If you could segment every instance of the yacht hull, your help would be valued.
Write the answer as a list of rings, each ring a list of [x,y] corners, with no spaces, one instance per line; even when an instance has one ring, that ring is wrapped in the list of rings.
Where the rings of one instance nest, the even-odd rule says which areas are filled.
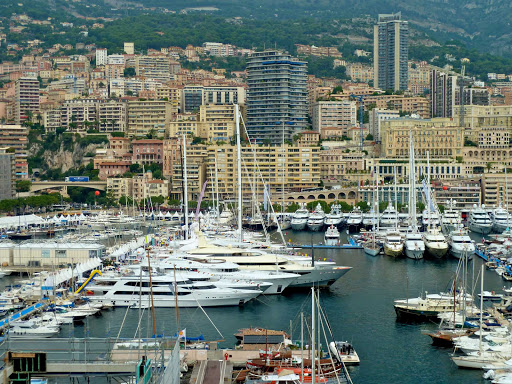
[[[511,226],[506,223],[499,223],[495,222],[493,225],[493,231],[496,233],[503,233],[506,229],[510,227]]]
[[[336,281],[353,268],[350,267],[333,267],[332,269],[328,268],[319,268],[302,275],[295,280],[289,287],[292,288],[309,288],[313,286],[318,287],[329,287]]]
[[[323,221],[320,223],[307,223],[307,226],[310,231],[316,232],[320,231],[323,227]]]
[[[396,315],[398,320],[415,321],[427,321],[431,319],[437,319],[438,311],[434,311],[420,310],[413,309],[402,306],[395,305],[394,307]]]
[[[364,247],[364,253],[371,256],[377,256],[379,253],[380,255],[381,248],[379,247],[374,247],[376,248],[370,247]]]
[[[442,229],[443,234],[447,235],[451,233],[451,232],[456,230],[456,226],[453,224],[442,224],[441,227],[441,231]]]
[[[433,244],[426,243],[425,246],[425,251],[428,256],[435,258],[443,258],[448,252],[448,246],[444,247]]]
[[[493,227],[492,225],[479,225],[474,223],[470,223],[469,226],[469,230],[471,230],[473,232],[483,234],[488,234],[492,231]]]
[[[301,231],[305,229],[307,224],[306,220],[298,222],[300,221],[295,222],[293,220],[291,223],[291,227],[292,229],[297,231]]]
[[[401,257],[403,253],[403,247],[398,248],[392,247],[387,246],[387,244],[384,244],[384,254],[388,256],[395,257]]]
[[[459,259],[463,258],[467,253],[468,260],[472,260],[473,258],[474,250],[460,250],[452,248],[450,251],[450,254],[454,257],[458,259]]]
[[[419,260],[419,259],[423,259],[423,256],[425,251],[422,249],[410,249],[406,248],[405,251],[406,256],[409,258]]]

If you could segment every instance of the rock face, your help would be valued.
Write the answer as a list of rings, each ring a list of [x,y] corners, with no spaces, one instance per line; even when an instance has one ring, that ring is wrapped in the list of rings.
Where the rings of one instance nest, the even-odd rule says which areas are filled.
[[[35,143],[28,149],[28,156],[31,157],[36,156],[41,158],[41,162],[42,168],[46,170],[51,169],[60,169],[62,173],[74,168],[78,168],[84,164],[84,160],[85,154],[91,153],[95,153],[96,149],[105,146],[105,144],[91,144],[83,146],[75,142],[74,141],[72,146],[61,144],[57,151],[54,150],[44,149],[42,143]],[[86,163],[90,160],[87,158]]]

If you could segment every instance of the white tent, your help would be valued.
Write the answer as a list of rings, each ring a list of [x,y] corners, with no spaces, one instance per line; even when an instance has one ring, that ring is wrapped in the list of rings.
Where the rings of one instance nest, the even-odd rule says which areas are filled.
[[[21,226],[36,225],[44,225],[46,220],[36,215],[32,214],[30,215],[15,216],[1,217],[0,220],[0,228],[9,228]]]
[[[57,273],[46,278],[44,285],[48,290],[48,287],[53,288],[74,277],[80,277],[84,272],[92,270],[96,268],[101,264],[101,260],[98,258],[92,258],[85,262],[77,264],[73,269],[69,268],[62,269]]]

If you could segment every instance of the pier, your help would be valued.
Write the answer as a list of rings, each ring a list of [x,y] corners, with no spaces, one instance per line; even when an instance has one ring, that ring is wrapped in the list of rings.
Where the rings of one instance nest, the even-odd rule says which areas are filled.
[[[195,364],[189,384],[227,384],[231,383],[233,371],[233,364],[225,360],[204,360]]]
[[[44,302],[38,302],[20,311],[15,313],[0,321],[0,330],[2,330],[9,326],[9,323],[12,323],[13,321],[20,320],[33,315],[45,309],[50,303]]]

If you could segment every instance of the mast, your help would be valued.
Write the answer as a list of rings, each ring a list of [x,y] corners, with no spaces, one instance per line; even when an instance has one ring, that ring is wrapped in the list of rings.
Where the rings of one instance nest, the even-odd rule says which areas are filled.
[[[479,347],[479,355],[482,356],[482,328],[483,318],[482,320],[483,312],[483,299],[484,279],[484,264],[482,264],[481,269],[481,283],[480,304],[480,318]],[[464,291],[464,300],[466,295]]]
[[[428,195],[427,202],[428,207],[427,208],[428,227],[429,231],[430,232],[432,228],[431,225],[431,193],[430,174],[429,155],[429,151],[427,151],[427,191]]]
[[[235,104],[236,133],[237,143],[237,163],[238,185],[238,221],[239,241],[240,245],[243,241],[242,224],[242,203],[243,205],[242,196],[242,186],[241,163],[241,134],[239,116],[239,105]]]
[[[303,324],[304,320],[303,316],[303,312],[301,312],[301,384],[303,383],[304,367],[304,358],[303,354],[304,350],[304,344],[303,331],[304,333]]]
[[[315,332],[316,334],[315,319],[315,296],[316,298],[315,290],[314,286],[311,288],[312,292],[312,300],[311,331],[311,341],[312,373],[312,383],[316,383],[315,378],[315,347],[316,337]]]
[[[414,232],[417,232],[416,204],[416,198],[415,175],[415,167],[414,150],[412,130],[410,131],[409,160],[409,203],[410,207],[409,210],[411,221],[411,225]]]
[[[395,230],[398,230],[398,207],[397,184],[397,169],[395,165],[394,167],[394,188],[395,206],[395,212],[396,216],[395,225]]]
[[[189,231],[188,224],[188,191],[187,168],[186,145],[186,136],[187,135],[183,134],[183,160],[184,160],[182,169],[184,173],[184,191],[183,198],[184,202],[185,226],[185,240],[189,239],[188,238],[188,229]]]
[[[218,219],[220,214],[219,197],[218,180],[217,157],[217,149],[215,152],[215,178],[216,206],[217,219]]]

